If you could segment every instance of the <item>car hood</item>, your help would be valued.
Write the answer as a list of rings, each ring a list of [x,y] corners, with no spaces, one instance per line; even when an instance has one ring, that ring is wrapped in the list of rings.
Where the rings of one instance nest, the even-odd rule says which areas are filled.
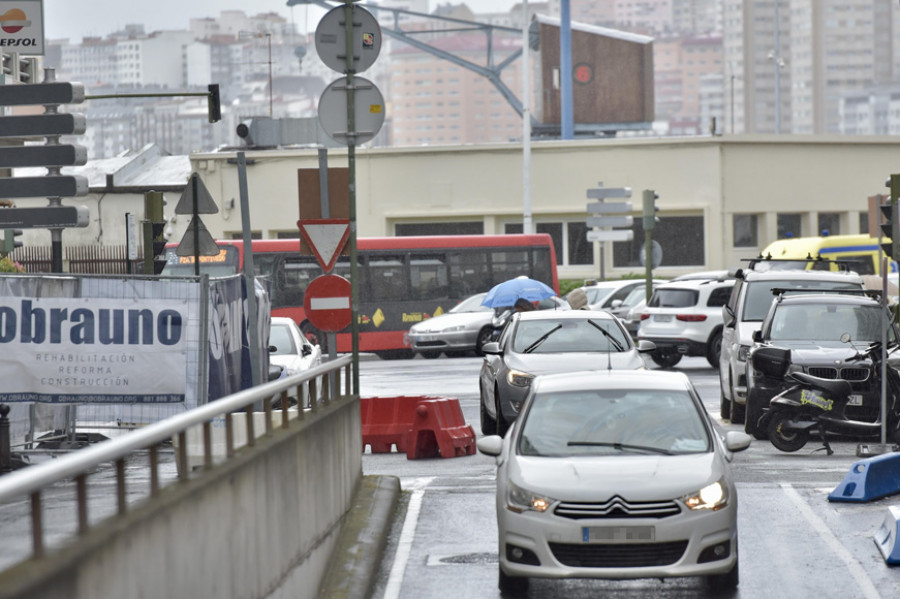
[[[469,326],[473,327],[484,324],[489,324],[494,316],[492,311],[485,312],[476,312],[446,313],[413,325],[410,330],[417,333],[430,332],[435,332],[458,326]]]
[[[616,495],[631,501],[646,501],[677,498],[700,489],[722,477],[726,468],[721,458],[711,451],[706,453],[673,456],[628,454],[605,457],[576,457],[568,458],[515,456],[509,467],[509,476],[514,483],[529,490],[561,501],[584,502],[604,501]]]
[[[856,354],[856,350],[838,341],[778,341],[770,343],[772,346],[791,350],[791,361],[795,363],[842,363]]]
[[[635,349],[624,352],[591,352],[535,353],[531,354],[511,353],[506,356],[506,362],[509,367],[536,375],[581,370],[636,369],[644,367],[644,362]]]
[[[283,367],[287,374],[295,374],[310,369],[316,365],[317,356],[317,352],[313,352],[311,355],[302,357],[294,355],[270,355],[270,363],[276,365]]]

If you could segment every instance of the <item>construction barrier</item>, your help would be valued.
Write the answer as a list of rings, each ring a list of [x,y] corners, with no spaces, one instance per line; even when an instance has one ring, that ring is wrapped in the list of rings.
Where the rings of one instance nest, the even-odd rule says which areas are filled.
[[[887,453],[855,462],[840,484],[828,496],[829,501],[844,502],[867,502],[895,494],[900,493],[900,453]]]
[[[881,552],[886,563],[890,565],[895,565],[900,564],[900,543],[897,542],[900,529],[897,522],[900,521],[900,507],[896,506],[889,506],[888,511],[881,526],[876,532],[873,539]]]
[[[368,445],[373,453],[389,453],[395,445],[398,452],[406,453],[409,460],[430,457],[454,457],[475,454],[475,434],[473,428],[466,424],[458,399],[422,396],[387,397],[361,398],[361,409],[363,449]]]

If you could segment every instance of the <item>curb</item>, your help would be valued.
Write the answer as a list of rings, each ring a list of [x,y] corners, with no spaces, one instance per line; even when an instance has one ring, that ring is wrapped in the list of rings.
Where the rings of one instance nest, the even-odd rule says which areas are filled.
[[[342,526],[333,554],[318,595],[319,599],[367,599],[371,594],[386,545],[401,489],[399,477],[393,476],[363,476],[352,506]]]

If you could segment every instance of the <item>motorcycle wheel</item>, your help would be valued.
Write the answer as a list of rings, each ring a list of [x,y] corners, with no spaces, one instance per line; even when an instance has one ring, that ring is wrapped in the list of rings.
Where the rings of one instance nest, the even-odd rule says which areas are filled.
[[[795,417],[795,414],[788,412],[778,412],[773,414],[769,422],[768,429],[769,441],[778,449],[785,452],[794,452],[804,447],[808,440],[809,436],[808,430],[787,430],[784,426],[785,423]]]

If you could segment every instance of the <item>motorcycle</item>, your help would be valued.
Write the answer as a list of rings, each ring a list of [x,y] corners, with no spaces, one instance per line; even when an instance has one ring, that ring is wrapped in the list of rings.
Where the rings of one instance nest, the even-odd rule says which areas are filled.
[[[805,446],[813,432],[817,432],[828,455],[834,454],[825,433],[868,437],[881,435],[882,418],[886,418],[888,439],[900,444],[900,373],[894,368],[887,368],[887,396],[886,415],[882,415],[873,422],[849,419],[845,412],[853,390],[849,381],[841,379],[824,379],[802,372],[787,373],[790,363],[790,350],[772,347],[758,349],[753,355],[753,367],[771,376],[783,377],[793,382],[790,387],[772,398],[759,421],[760,430],[767,430],[771,443],[778,449],[785,452],[795,452]],[[881,342],[876,342],[859,351],[847,361],[871,359],[879,388],[881,375],[882,347]],[[845,343],[850,343],[849,334],[843,334],[840,340]]]

